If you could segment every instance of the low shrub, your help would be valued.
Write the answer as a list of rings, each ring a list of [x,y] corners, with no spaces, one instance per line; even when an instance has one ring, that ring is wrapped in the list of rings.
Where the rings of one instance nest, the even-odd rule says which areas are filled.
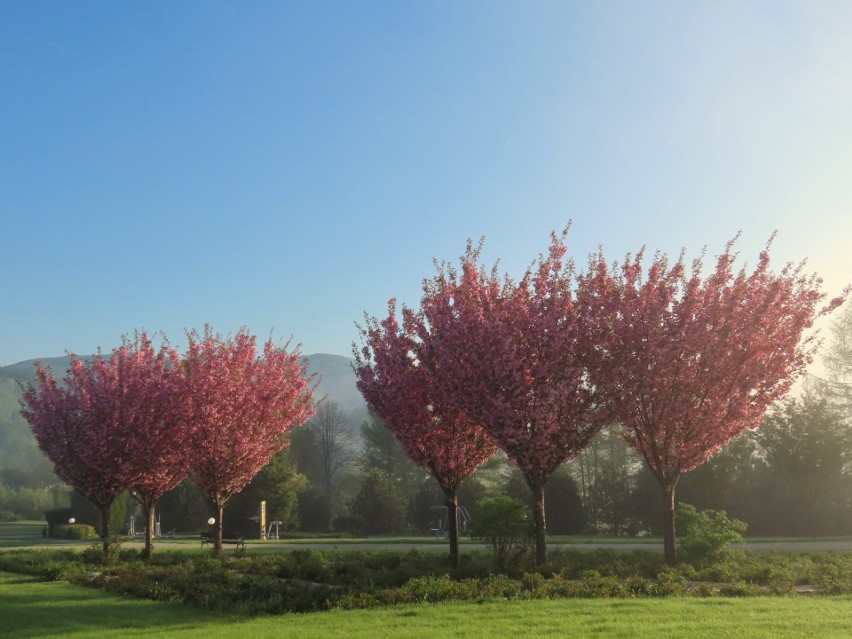
[[[667,569],[659,573],[656,578],[656,584],[655,595],[661,596],[681,595],[687,593],[689,582],[687,578],[675,570]]]
[[[413,578],[398,590],[403,594],[402,603],[434,603],[459,598],[460,590],[460,583],[452,580],[448,575],[428,576]]]
[[[137,559],[139,554],[135,551],[122,551],[121,544],[124,538],[116,536],[112,536],[109,540],[105,549],[102,539],[82,552],[83,560],[89,563],[109,566],[130,558]]]
[[[826,594],[845,594],[852,593],[852,571],[848,565],[844,566],[838,563],[828,561],[824,561],[819,563],[819,568],[815,577],[815,582],[822,592]]]
[[[722,560],[726,557],[730,549],[730,544],[741,540],[747,526],[743,521],[729,518],[724,511],[709,510],[700,511],[688,504],[682,503],[678,505],[677,524],[681,534],[679,541],[681,558],[688,562],[699,564],[705,564]]]
[[[530,548],[534,537],[534,526],[529,514],[529,508],[522,501],[506,496],[482,499],[477,503],[473,517],[473,537],[484,542],[490,547],[495,567],[502,569],[508,565],[519,563]]]
[[[10,550],[0,552],[0,570],[38,575],[48,579],[61,579],[123,595],[183,603],[207,609],[239,614],[271,614],[450,600],[482,601],[578,597],[749,596],[761,594],[791,594],[803,577],[820,592],[831,594],[852,594],[852,553],[827,553],[815,555],[756,555],[747,552],[713,566],[696,568],[688,564],[662,567],[660,559],[638,553],[561,551],[545,571],[528,569],[515,575],[490,571],[488,553],[463,553],[464,563],[458,570],[449,566],[445,558],[432,553],[404,552],[329,552],[301,551],[226,557],[221,559],[175,551],[158,552],[151,560],[143,561],[135,550],[119,550],[113,565],[102,565],[100,545],[81,552],[65,550]],[[591,556],[599,558],[601,570],[586,567],[578,575],[577,566],[589,566]],[[655,575],[644,574],[653,566],[659,567]]]
[[[471,598],[479,600],[486,599],[514,599],[522,596],[523,589],[521,583],[511,579],[507,576],[502,574],[491,574],[479,582],[480,590]],[[476,580],[467,580],[472,584]]]
[[[72,540],[83,540],[97,538],[98,536],[96,529],[92,526],[87,524],[78,524],[63,524],[54,526],[54,537]]]
[[[582,577],[581,583],[582,588],[578,596],[594,598],[604,598],[621,597],[626,596],[627,592],[623,580],[613,576],[605,576],[594,570],[586,572]]]

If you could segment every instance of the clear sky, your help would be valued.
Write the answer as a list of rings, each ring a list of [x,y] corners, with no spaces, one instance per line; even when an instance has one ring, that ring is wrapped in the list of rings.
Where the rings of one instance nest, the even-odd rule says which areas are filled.
[[[612,260],[642,246],[695,256],[705,245],[712,256],[741,229],[740,252],[750,264],[775,228],[774,263],[806,258],[834,296],[852,277],[852,2],[719,0],[658,2],[426,1],[115,2],[3,0],[0,8],[0,366],[32,358],[109,349],[134,328],[163,331],[180,346],[184,328],[211,325],[224,334],[245,325],[253,332],[303,343],[303,351],[349,355],[362,313],[382,314],[390,297],[417,304],[422,279],[433,274],[432,258],[456,260],[470,237],[486,236],[485,260],[501,259],[504,269],[517,275],[548,243],[549,232],[573,220],[571,247],[579,263],[600,244]]]

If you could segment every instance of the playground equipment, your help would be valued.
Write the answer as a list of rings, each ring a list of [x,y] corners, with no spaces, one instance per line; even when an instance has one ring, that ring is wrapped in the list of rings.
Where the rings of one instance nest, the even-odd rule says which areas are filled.
[[[458,514],[459,534],[465,535],[470,537],[472,533],[471,525],[472,521],[471,517],[465,506],[458,506],[457,510]],[[432,510],[438,510],[443,511],[444,516],[438,519],[436,527],[430,528],[431,532],[434,532],[436,537],[448,537],[447,522],[448,516],[446,516],[449,507],[445,506],[432,506]]]
[[[132,537],[143,536],[144,532],[137,533],[135,529],[135,516],[131,515],[129,519],[129,526],[127,536]]]
[[[283,522],[279,520],[276,520],[269,523],[268,528],[266,534],[266,539],[279,539],[279,528]]]
[[[174,538],[176,535],[176,529],[163,534],[161,530],[161,521],[159,515],[155,523],[154,536],[157,538]],[[131,515],[129,519],[129,526],[127,536],[132,537],[144,537],[147,531],[147,527],[142,529],[142,531],[137,532],[135,528],[135,516]]]

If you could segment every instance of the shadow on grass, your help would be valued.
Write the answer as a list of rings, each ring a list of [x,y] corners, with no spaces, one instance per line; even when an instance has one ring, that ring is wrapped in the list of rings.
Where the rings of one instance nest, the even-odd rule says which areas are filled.
[[[54,635],[73,636],[97,636],[110,631],[123,634],[128,631],[139,634],[156,630],[167,636],[173,632],[202,627],[208,624],[220,624],[242,620],[237,617],[198,610],[183,605],[122,598],[99,591],[91,590],[61,582],[45,582],[35,578],[0,572],[0,617],[3,627],[0,635],[5,639],[22,639]]]

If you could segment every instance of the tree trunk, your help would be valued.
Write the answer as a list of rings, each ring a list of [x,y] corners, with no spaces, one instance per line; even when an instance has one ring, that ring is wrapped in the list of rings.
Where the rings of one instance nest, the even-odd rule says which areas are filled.
[[[545,514],[545,508],[544,487],[542,482],[527,480],[534,495],[534,511],[535,533],[536,555],[536,564],[540,566],[547,563],[546,523]]]
[[[677,561],[675,519],[675,490],[677,482],[677,476],[672,480],[668,480],[661,483],[664,505],[664,548],[665,560],[668,565],[675,565]]]
[[[459,537],[458,514],[458,503],[457,492],[454,490],[445,490],[446,503],[447,507],[447,519],[446,523],[449,543],[449,559],[452,567],[458,567],[459,563]]]
[[[145,546],[141,555],[143,559],[150,559],[153,552],[153,544],[155,529],[155,502],[150,502],[147,498],[143,503],[143,508],[145,513],[146,521]]]
[[[223,548],[223,518],[224,506],[221,502],[216,504],[217,511],[217,515],[215,535],[213,554],[216,558],[220,556]]]
[[[111,535],[110,524],[112,500],[110,500],[106,503],[98,503],[98,507],[101,515],[101,535],[103,551],[103,559],[105,565],[109,562],[111,541],[110,539]]]

